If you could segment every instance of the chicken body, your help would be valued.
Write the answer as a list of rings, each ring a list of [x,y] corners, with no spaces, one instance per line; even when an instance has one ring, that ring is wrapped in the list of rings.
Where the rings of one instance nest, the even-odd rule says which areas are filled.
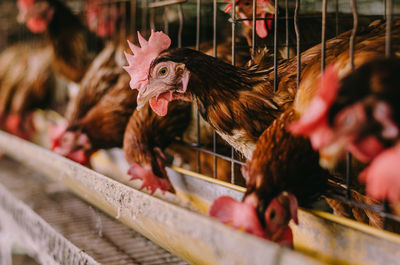
[[[165,169],[165,162],[166,158],[163,152],[172,142],[177,137],[181,137],[183,133],[187,128],[191,119],[191,104],[187,102],[173,102],[170,111],[164,118],[159,116],[151,110],[150,106],[145,107],[142,111],[135,111],[130,118],[125,131],[123,147],[127,161],[132,165],[129,172],[133,179],[143,179],[142,187],[145,187],[153,193],[158,187],[163,191],[171,189]]]
[[[63,134],[56,137],[53,148],[56,152],[84,164],[88,164],[88,156],[94,151],[102,148],[121,147],[123,140],[123,135],[130,116],[136,107],[136,92],[129,89],[129,76],[121,69],[124,62],[122,55],[122,47],[114,45],[110,43],[106,47],[97,57],[93,62],[81,82],[79,92],[77,96],[69,106],[67,114],[68,126]]]
[[[36,0],[32,1],[24,0],[18,0],[19,14],[19,22],[25,22],[30,30],[35,33],[45,33],[47,40],[53,49],[54,55],[53,67],[57,72],[70,81],[79,82],[84,75],[95,55],[102,50],[103,46],[102,40],[98,38],[85,27],[80,20],[65,4],[58,0]]]
[[[30,139],[34,130],[30,114],[36,108],[52,106],[51,105],[54,94],[55,76],[51,66],[53,55],[51,48],[40,43],[32,43],[26,43],[16,44],[3,51],[0,55],[0,120],[3,128],[9,132],[25,139]]]
[[[340,80],[335,69],[330,69],[325,72],[324,77],[332,82],[324,82],[318,91],[318,95],[302,118],[294,127],[297,131],[301,127],[309,127],[302,132],[309,136],[315,148],[319,150],[323,157],[321,164],[327,167],[335,166],[337,161],[344,156],[346,150],[350,152],[361,162],[367,163],[371,162],[370,166],[363,171],[359,177],[368,184],[366,190],[368,194],[377,199],[388,198],[395,202],[399,200],[400,190],[398,185],[400,178],[393,162],[398,156],[397,145],[400,133],[399,128],[400,121],[398,105],[395,100],[399,96],[398,87],[399,79],[397,72],[400,66],[400,59],[391,58],[374,60],[362,65],[357,69]],[[320,118],[311,127],[303,121],[311,114],[310,110],[314,112],[314,116]],[[314,107],[316,99],[324,99],[326,109],[322,112]]]
[[[183,97],[194,102],[197,106],[202,116],[226,141],[244,154],[246,158],[251,158],[252,153],[255,148],[255,144],[259,136],[265,129],[294,99],[295,89],[280,87],[277,93],[273,94],[273,84],[269,78],[273,74],[271,70],[260,71],[256,69],[234,67],[215,58],[190,49],[173,49],[162,53],[153,63],[150,71],[152,76],[156,77],[155,70],[164,65],[169,68],[170,77],[174,75],[178,65],[185,65],[185,71],[191,72],[186,93],[176,92],[176,97]],[[156,84],[165,88],[169,79],[158,80],[154,79],[154,89]],[[182,85],[178,83],[176,87],[182,91]],[[139,98],[143,100],[143,96],[139,91]],[[153,87],[152,80],[150,78],[150,87]],[[154,91],[155,95],[161,93]]]

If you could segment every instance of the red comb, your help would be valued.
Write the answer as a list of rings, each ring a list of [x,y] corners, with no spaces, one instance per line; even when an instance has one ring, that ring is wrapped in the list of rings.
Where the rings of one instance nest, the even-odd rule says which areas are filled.
[[[129,65],[124,67],[123,67],[129,74],[131,78],[130,85],[131,88],[140,90],[144,86],[145,86],[148,80],[148,70],[153,60],[158,57],[161,52],[169,48],[171,40],[166,33],[160,32],[154,32],[152,29],[151,35],[148,41],[145,40],[142,35],[138,31],[138,36],[139,42],[141,47],[136,46],[128,40],[128,44],[130,48],[134,55],[129,54],[125,52],[126,59]]]

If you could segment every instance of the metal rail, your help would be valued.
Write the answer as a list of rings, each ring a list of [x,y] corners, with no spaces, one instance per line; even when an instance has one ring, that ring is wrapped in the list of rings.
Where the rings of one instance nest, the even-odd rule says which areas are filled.
[[[261,264],[321,264],[314,260],[294,251],[230,228],[212,219],[193,212],[131,188],[35,145],[0,131],[0,151],[44,174],[48,177],[62,183],[78,196],[104,211],[111,216],[119,216],[119,221],[140,233],[162,247],[190,263],[195,264],[250,264],[254,265]]]

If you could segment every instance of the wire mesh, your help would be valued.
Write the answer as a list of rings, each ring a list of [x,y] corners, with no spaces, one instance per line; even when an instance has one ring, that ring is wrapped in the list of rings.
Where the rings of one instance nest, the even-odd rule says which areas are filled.
[[[282,47],[286,48],[286,58],[291,57],[290,48],[295,48],[297,59],[297,87],[299,87],[301,76],[301,52],[304,47],[310,46],[310,44],[302,42],[300,37],[301,27],[299,24],[299,18],[317,17],[321,18],[321,72],[325,67],[325,62],[326,42],[328,38],[326,32],[328,18],[333,18],[334,27],[336,36],[340,33],[340,25],[343,14],[340,11],[340,0],[335,0],[333,7],[334,13],[328,13],[328,0],[322,0],[321,9],[321,14],[300,14],[301,4],[300,0],[291,1],[285,0],[283,4],[283,9],[280,8],[281,4],[278,0],[274,1],[274,6],[276,13],[273,18],[265,18],[257,17],[257,0],[251,0],[252,8],[252,14],[251,18],[236,17],[237,6],[241,1],[229,0],[232,6],[232,10],[226,23],[231,23],[231,36],[232,42],[231,47],[232,65],[236,65],[237,53],[239,49],[250,48],[251,55],[254,56],[257,50],[257,43],[256,20],[263,20],[267,21],[272,20],[273,24],[273,56],[274,78],[274,91],[276,91],[279,83],[278,77],[279,55],[278,49]],[[197,111],[197,143],[191,143],[180,141],[180,143],[190,147],[197,151],[197,172],[202,172],[202,154],[213,155],[213,165],[212,178],[219,178],[218,164],[220,159],[224,160],[230,163],[230,182],[234,184],[245,183],[237,181],[243,177],[237,172],[236,168],[246,164],[243,158],[238,157],[234,148],[232,147],[229,153],[224,153],[218,152],[218,145],[220,141],[218,134],[214,131],[212,137],[212,147],[209,148],[202,144],[200,140],[201,131],[200,126],[200,115]],[[390,208],[387,202],[382,203],[382,205],[369,205],[356,201],[351,197],[352,187],[351,180],[353,176],[351,165],[352,158],[349,153],[346,158],[345,177],[343,184],[345,188],[344,192],[334,191],[325,195],[347,204],[353,207],[357,207],[376,212],[382,217],[400,221],[400,218],[390,213]],[[353,20],[353,26],[349,44],[350,60],[352,69],[354,69],[354,53],[359,16],[357,8],[357,1],[350,0],[351,9],[351,13]],[[218,8],[225,3],[214,0],[212,2],[212,38],[213,56],[217,57],[218,53],[217,48],[219,43],[217,39],[218,25]],[[384,14],[387,21],[386,36],[386,56],[390,56],[391,52],[391,24],[393,5],[391,0],[384,0]],[[251,35],[251,44],[247,47],[236,43],[239,33],[241,23],[247,21],[251,21],[252,28]],[[201,37],[202,7],[208,4],[200,2],[202,0],[196,0],[196,39],[195,46],[196,50],[200,50]],[[280,23],[284,23],[285,33],[285,38],[284,42],[278,39],[278,31]],[[295,38],[295,42],[290,41],[290,23],[293,23]],[[284,10],[281,15],[278,10]],[[294,12],[290,13],[291,7]]]

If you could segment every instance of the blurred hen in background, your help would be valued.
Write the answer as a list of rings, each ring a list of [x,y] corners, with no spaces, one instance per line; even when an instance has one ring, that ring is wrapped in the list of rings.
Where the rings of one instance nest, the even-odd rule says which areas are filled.
[[[339,159],[343,158],[347,150],[359,161],[371,164],[360,174],[360,180],[365,181],[367,194],[377,199],[389,199],[393,202],[398,202],[400,198],[400,176],[396,161],[400,158],[397,144],[399,137],[400,111],[397,101],[400,95],[399,89],[400,79],[397,72],[400,67],[400,59],[378,59],[363,65],[353,72],[339,80],[336,64],[327,70],[324,76],[325,81],[319,90],[317,95],[299,122],[294,127],[296,132],[302,129],[301,133],[310,137],[313,147],[321,153],[321,165],[330,168],[334,167]],[[317,108],[316,100],[322,100],[323,106]],[[312,114],[314,119],[309,119]]]
[[[257,0],[256,11],[256,37],[255,41],[256,47],[262,48],[266,47],[271,54],[273,53],[274,43],[274,32],[275,16],[278,16],[277,33],[277,50],[279,59],[287,59],[296,55],[296,44],[295,15],[291,7],[287,14],[288,20],[286,23],[286,10],[279,6],[276,11],[274,1],[270,0]],[[304,51],[309,48],[320,43],[321,39],[322,25],[321,23],[322,13],[313,12],[303,16],[299,15],[297,21],[299,29],[300,47],[300,51]],[[243,19],[242,23],[243,27],[243,36],[247,39],[248,45],[252,46],[253,16],[253,0],[236,0],[236,6],[235,11],[238,18]],[[336,15],[328,13],[326,25],[325,29],[326,39],[334,37],[353,28],[353,18],[347,14],[338,13],[338,23],[336,26]],[[359,25],[367,25],[379,17],[371,16],[359,16]],[[228,3],[225,8],[225,12],[228,13],[232,10],[232,0],[224,0]]]

